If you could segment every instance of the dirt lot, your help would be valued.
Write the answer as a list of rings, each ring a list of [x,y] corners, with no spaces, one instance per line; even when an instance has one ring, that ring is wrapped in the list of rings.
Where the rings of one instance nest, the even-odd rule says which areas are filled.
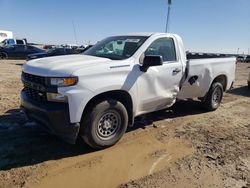
[[[49,188],[60,187],[121,187],[125,188],[154,187],[250,187],[250,90],[247,89],[246,82],[250,64],[238,64],[237,71],[237,78],[234,89],[229,93],[225,94],[222,106],[217,111],[208,113],[202,110],[198,101],[181,101],[169,110],[146,115],[137,119],[135,128],[129,130],[119,143],[113,147],[100,151],[94,151],[79,140],[76,145],[69,145],[54,137],[43,132],[38,125],[32,122],[27,122],[19,109],[19,93],[22,87],[20,80],[21,66],[25,61],[6,61],[0,60],[0,188],[25,187]]]

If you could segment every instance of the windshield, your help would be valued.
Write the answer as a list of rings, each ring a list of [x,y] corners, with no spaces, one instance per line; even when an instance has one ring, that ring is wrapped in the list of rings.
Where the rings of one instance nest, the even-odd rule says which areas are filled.
[[[92,56],[103,57],[108,58],[114,60],[121,60],[126,59],[132,56],[137,50],[146,40],[149,37],[141,36],[117,36],[113,37],[110,37],[103,40],[84,52],[83,54]]]

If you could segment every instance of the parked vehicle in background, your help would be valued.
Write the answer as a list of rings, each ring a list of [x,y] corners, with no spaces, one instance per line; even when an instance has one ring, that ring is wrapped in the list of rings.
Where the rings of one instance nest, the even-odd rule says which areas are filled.
[[[79,53],[83,53],[84,52],[93,46],[94,45],[83,45],[85,46],[81,46],[76,49]]]
[[[0,46],[3,47],[13,45],[27,45],[27,43],[26,39],[6,39],[0,43]]]
[[[41,49],[30,45],[12,45],[8,46],[2,47],[0,49],[0,58],[5,59],[26,59],[29,54],[38,53],[44,52],[45,51]]]
[[[78,54],[79,52],[77,50],[69,48],[52,48],[47,51],[39,53],[30,54],[27,56],[27,60],[30,60],[40,58],[55,56],[64,55]]]
[[[237,58],[237,62],[244,62],[245,61],[245,57],[243,56],[238,56]]]
[[[79,47],[79,45],[75,44],[62,44],[64,45],[60,45],[65,48],[70,48],[75,49]]]
[[[212,111],[219,107],[223,96],[223,92],[230,89],[235,78],[236,57],[229,57],[194,59],[187,59],[185,49],[182,40],[178,35],[162,33],[140,33],[136,34],[109,37],[98,43],[80,55],[62,56],[32,60],[23,65],[22,80],[24,84],[24,88],[21,93],[21,107],[28,117],[45,125],[50,132],[59,136],[70,143],[74,143],[79,134],[92,148],[102,149],[114,145],[122,136],[129,126],[133,126],[134,118],[143,114],[168,108],[174,104],[177,99],[198,98],[205,109]]]
[[[54,45],[45,45],[44,44],[43,49],[47,50],[50,49],[57,47]]]
[[[12,39],[13,37],[13,32],[9,31],[0,30],[0,42],[1,42],[6,39]]]
[[[250,55],[248,55],[246,56],[244,61],[247,63],[250,63]]]

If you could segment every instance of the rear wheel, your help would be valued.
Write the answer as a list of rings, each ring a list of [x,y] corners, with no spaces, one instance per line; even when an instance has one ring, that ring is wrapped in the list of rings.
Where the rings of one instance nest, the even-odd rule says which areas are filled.
[[[206,96],[203,100],[202,103],[204,108],[209,111],[213,111],[217,109],[220,105],[222,100],[223,94],[223,90],[224,92],[222,84],[218,82],[214,82],[216,83],[213,83],[208,92]]]
[[[93,148],[97,149],[101,149],[109,147],[113,145],[118,142],[125,132],[127,128],[128,124],[128,117],[127,110],[121,102],[111,99],[100,102],[90,109],[88,113],[84,115],[81,125],[81,133],[80,133],[83,138],[85,142]]]

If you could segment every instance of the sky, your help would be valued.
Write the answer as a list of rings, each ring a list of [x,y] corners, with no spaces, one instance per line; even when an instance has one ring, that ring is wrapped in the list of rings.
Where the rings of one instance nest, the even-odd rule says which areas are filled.
[[[73,44],[77,42],[78,44],[93,43],[109,36],[137,32],[165,32],[167,12],[167,0],[0,0],[0,30],[8,30],[13,31],[15,37],[22,38],[27,38],[28,42],[48,44],[63,44],[68,43]],[[172,0],[170,19],[169,32],[179,34],[183,39],[186,50],[200,52],[237,53],[239,47],[239,53],[248,53],[248,48],[250,51],[250,0]],[[75,27],[76,39],[74,34],[73,23]]]

